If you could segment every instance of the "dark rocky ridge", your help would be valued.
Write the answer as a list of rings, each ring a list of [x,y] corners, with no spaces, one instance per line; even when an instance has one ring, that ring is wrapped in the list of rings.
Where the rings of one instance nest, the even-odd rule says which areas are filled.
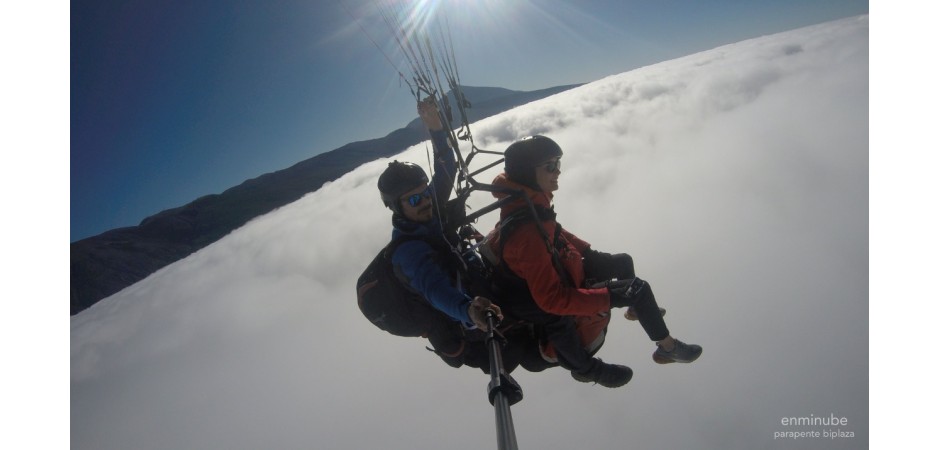
[[[339,148],[313,157],[287,168],[248,180],[219,194],[203,196],[186,205],[160,212],[143,220],[138,226],[115,229],[71,243],[71,315],[76,314],[104,298],[143,279],[163,267],[181,259],[214,242],[254,218],[297,200],[306,194],[317,190],[325,183],[336,179],[367,162],[394,155],[427,138],[418,119],[414,119],[405,127],[394,131],[382,138],[350,143]],[[473,104],[468,113],[471,122],[505,111],[514,107],[570,89],[578,85],[569,85],[535,91],[523,92],[497,88],[463,87],[463,93]]]

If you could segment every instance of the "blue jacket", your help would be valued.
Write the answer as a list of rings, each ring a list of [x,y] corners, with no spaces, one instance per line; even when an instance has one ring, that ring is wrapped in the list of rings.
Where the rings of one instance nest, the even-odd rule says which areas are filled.
[[[469,328],[474,326],[468,314],[468,308],[472,299],[465,291],[456,285],[454,275],[445,262],[451,255],[443,255],[425,240],[410,240],[399,245],[392,256],[392,262],[396,274],[416,292],[420,294],[433,306]],[[430,183],[435,207],[434,219],[427,223],[419,223],[411,221],[397,214],[393,215],[393,227],[392,240],[403,236],[425,236],[439,239],[444,243],[443,228],[439,213],[449,198],[453,189],[457,166],[454,150],[447,144],[447,133],[443,130],[431,132],[434,154],[434,174]]]

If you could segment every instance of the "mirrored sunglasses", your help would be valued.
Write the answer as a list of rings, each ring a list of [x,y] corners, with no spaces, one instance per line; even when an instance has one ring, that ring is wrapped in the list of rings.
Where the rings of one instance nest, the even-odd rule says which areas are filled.
[[[416,194],[410,195],[406,200],[410,206],[415,207],[422,203],[422,199],[431,197],[431,190],[430,186],[421,192]]]

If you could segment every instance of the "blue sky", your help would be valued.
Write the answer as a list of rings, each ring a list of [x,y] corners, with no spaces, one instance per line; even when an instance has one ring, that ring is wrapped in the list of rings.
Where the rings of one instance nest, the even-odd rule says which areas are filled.
[[[414,108],[410,90],[399,81],[396,70],[371,41],[388,42],[388,31],[372,21],[376,5],[364,0],[263,2],[246,0],[76,1],[71,2],[71,68],[70,241],[76,240],[122,226],[133,226],[149,215],[237,185],[247,179],[282,168],[353,141],[380,137],[412,120]],[[584,82],[737,41],[868,12],[868,1],[603,1],[452,1],[415,2],[421,9],[447,12],[463,84],[527,90]],[[385,49],[394,61],[394,49]]]

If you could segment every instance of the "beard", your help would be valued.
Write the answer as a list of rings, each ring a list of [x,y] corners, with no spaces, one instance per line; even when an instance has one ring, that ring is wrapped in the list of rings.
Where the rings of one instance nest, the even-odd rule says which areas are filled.
[[[420,218],[422,222],[430,221],[433,217],[433,209],[431,204],[429,203],[427,206],[423,207],[416,211],[416,216]]]

